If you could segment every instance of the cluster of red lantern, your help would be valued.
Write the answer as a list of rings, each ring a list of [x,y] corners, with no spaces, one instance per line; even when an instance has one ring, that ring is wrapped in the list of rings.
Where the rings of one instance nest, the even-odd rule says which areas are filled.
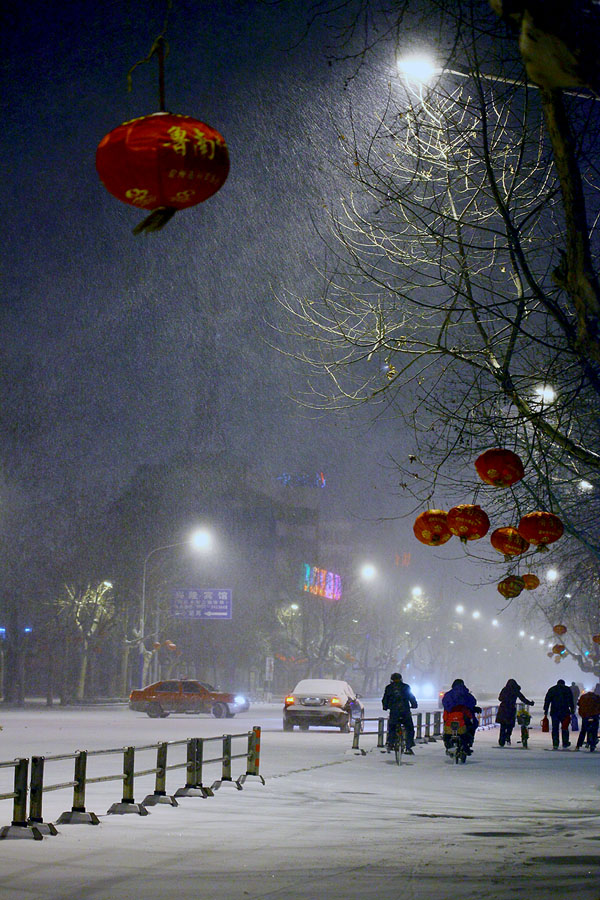
[[[163,642],[153,642],[153,650],[157,651],[164,647],[167,650],[171,652],[177,650],[176,644],[170,640],[166,640]]]
[[[414,534],[419,541],[429,546],[442,546],[454,535],[464,543],[484,537],[488,532],[490,525],[489,517],[480,506],[473,504],[460,504],[449,510],[430,509],[418,515],[413,526]],[[562,522],[555,514],[544,511],[536,511],[527,514],[521,518],[517,527],[507,526],[496,528],[490,536],[491,545],[503,555],[506,561],[523,554],[533,546],[539,551],[545,551],[549,545],[560,538],[564,530]],[[482,453],[475,461],[475,468],[480,478],[487,484],[502,488],[513,486],[524,477],[524,466],[519,456],[512,451],[501,448],[492,448]],[[531,572],[521,576],[509,575],[498,584],[497,589],[504,596],[510,598],[518,596],[523,589],[533,590],[540,586],[540,579]]]

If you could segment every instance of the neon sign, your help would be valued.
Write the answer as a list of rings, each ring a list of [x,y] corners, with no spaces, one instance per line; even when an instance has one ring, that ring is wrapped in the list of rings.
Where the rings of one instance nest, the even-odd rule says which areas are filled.
[[[324,598],[337,601],[341,599],[342,593],[342,584],[340,575],[321,568],[304,564],[304,575],[303,590]]]

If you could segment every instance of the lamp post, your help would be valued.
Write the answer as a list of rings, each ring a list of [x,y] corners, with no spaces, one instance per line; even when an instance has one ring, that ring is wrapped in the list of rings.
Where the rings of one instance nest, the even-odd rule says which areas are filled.
[[[161,545],[150,550],[145,557],[143,564],[142,586],[139,627],[140,641],[139,666],[139,687],[142,688],[144,679],[144,645],[145,625],[146,603],[146,582],[147,566],[150,559],[153,555],[161,551],[183,546],[190,546],[196,549],[208,549],[211,543],[211,535],[207,531],[200,529],[193,533],[191,537],[184,541],[180,541],[166,545]]]

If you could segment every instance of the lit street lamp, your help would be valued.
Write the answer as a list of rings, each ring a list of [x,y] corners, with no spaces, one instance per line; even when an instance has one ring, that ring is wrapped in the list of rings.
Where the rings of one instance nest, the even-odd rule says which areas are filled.
[[[200,529],[195,532],[185,541],[181,541],[166,545],[156,547],[149,551],[144,560],[143,567],[142,587],[139,628],[140,640],[139,667],[139,686],[143,689],[144,671],[144,645],[145,625],[146,603],[146,581],[147,565],[151,557],[156,553],[163,550],[184,546],[189,546],[195,549],[199,549],[204,550],[209,548],[212,542],[212,538],[209,532],[203,529]]]

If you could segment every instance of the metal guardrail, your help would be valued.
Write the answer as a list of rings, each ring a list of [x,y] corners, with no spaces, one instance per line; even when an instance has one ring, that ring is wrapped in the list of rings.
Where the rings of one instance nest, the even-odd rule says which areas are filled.
[[[240,791],[248,777],[257,777],[263,785],[265,779],[259,774],[261,727],[255,726],[251,731],[239,734],[208,738],[191,738],[136,747],[132,746],[90,751],[83,750],[70,754],[31,757],[30,782],[28,787],[29,759],[24,758],[0,763],[0,768],[14,767],[14,789],[0,795],[0,800],[13,799],[13,819],[11,825],[0,828],[0,839],[25,838],[42,839],[44,835],[54,835],[58,833],[54,824],[44,822],[42,806],[44,793],[73,788],[73,800],[71,810],[61,813],[56,824],[86,824],[97,825],[101,822],[96,814],[86,809],[86,789],[88,785],[119,780],[123,786],[121,800],[112,804],[106,815],[132,813],[144,816],[149,815],[147,807],[162,803],[177,806],[177,797],[213,797],[216,790],[229,783]],[[122,753],[122,772],[89,777],[88,772],[88,758]],[[44,784],[46,762],[74,760],[73,780]],[[134,798],[135,778],[155,774],[154,791],[138,804]],[[172,795],[167,793],[167,773],[178,769],[186,769],[186,782]],[[156,765],[136,770],[136,752],[156,750]],[[221,763],[221,775],[209,787],[203,784],[204,766]],[[169,749],[186,746],[185,761],[168,763]],[[204,745],[221,741],[221,754],[205,760]],[[246,759],[246,771],[234,779],[232,775],[232,761]],[[232,751],[233,740],[244,739],[246,743],[244,750],[236,753]],[[29,796],[29,816],[26,810]]]
[[[377,734],[377,748],[384,748],[387,731],[387,717],[368,717],[355,721],[352,748],[365,756],[366,752],[360,746],[360,735]],[[424,743],[436,741],[441,734],[441,711],[411,714],[415,725],[415,740]],[[364,724],[369,722],[376,722],[378,728],[374,731],[367,731]]]

